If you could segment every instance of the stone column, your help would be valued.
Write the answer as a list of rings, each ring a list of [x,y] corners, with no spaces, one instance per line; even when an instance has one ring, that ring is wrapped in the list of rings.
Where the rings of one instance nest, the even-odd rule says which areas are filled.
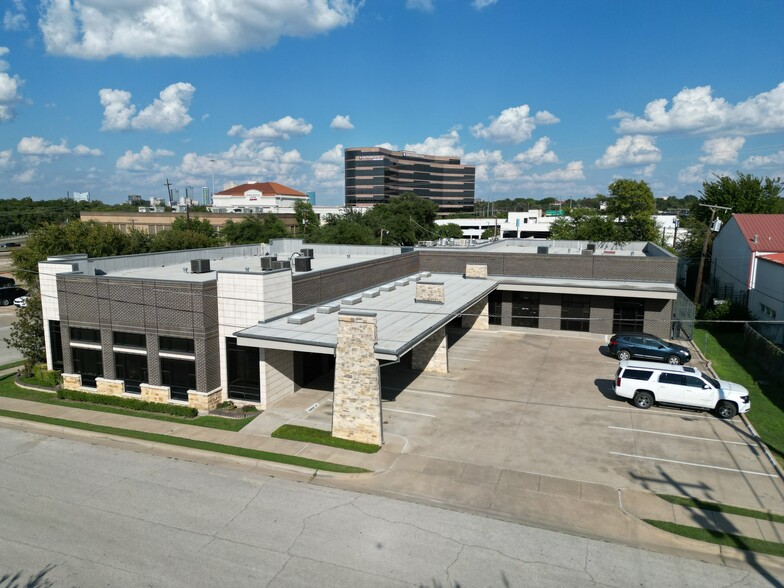
[[[374,348],[377,341],[376,314],[371,312],[353,311],[340,311],[338,318],[338,327],[335,366],[335,379],[334,384],[332,433],[334,437],[358,441],[378,445],[383,444],[383,434],[381,408],[380,368],[374,354]]]
[[[441,373],[448,373],[448,362],[446,328],[441,327],[412,350],[412,369],[428,372]]]
[[[483,297],[463,313],[461,321],[461,326],[468,329],[487,330],[489,329],[488,297]]]

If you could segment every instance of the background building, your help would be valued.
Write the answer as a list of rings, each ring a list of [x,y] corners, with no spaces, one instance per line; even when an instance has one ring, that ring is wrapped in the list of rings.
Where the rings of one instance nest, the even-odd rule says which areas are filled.
[[[221,191],[214,194],[211,211],[219,213],[264,213],[271,212],[275,213],[285,208],[292,208],[297,201],[309,202],[308,195],[304,193],[275,182],[249,182]]]
[[[89,192],[73,192],[72,195],[74,201],[79,202],[89,202],[90,200],[90,196]]]
[[[435,203],[438,207],[438,215],[443,216],[448,214],[473,212],[475,192],[475,167],[460,164],[460,158],[424,155],[408,151],[393,151],[378,147],[361,147],[345,149],[345,203],[347,207],[365,207],[380,203],[388,203],[391,197],[407,192],[412,192]]]

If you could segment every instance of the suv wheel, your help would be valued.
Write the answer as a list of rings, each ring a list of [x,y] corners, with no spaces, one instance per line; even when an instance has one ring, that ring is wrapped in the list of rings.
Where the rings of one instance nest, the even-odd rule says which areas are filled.
[[[628,360],[632,357],[629,351],[624,349],[625,350],[620,350],[617,354],[617,358],[620,360]]]
[[[734,417],[737,413],[737,408],[735,404],[729,401],[722,401],[716,406],[716,411],[718,416],[723,419],[730,419]]]
[[[676,355],[669,355],[666,360],[668,364],[673,365],[680,365],[681,363],[681,359]]]
[[[6,299],[2,299],[0,302],[1,305],[4,306],[8,306],[11,304],[10,300]]]
[[[633,402],[636,407],[643,409],[647,409],[651,407],[654,403],[654,399],[653,395],[649,392],[645,391],[638,391],[633,398]]]

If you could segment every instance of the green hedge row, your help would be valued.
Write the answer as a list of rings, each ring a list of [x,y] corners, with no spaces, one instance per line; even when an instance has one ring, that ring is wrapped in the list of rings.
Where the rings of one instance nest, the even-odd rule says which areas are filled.
[[[62,389],[57,392],[58,398],[68,400],[104,405],[124,407],[133,410],[166,414],[189,418],[193,418],[199,415],[197,408],[160,403],[148,402],[133,398],[105,395],[72,390]]]

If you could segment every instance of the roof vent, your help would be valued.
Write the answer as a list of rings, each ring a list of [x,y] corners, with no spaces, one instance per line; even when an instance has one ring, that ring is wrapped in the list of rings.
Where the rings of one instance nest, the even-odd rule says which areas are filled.
[[[276,256],[264,256],[260,258],[261,268],[263,270],[269,270],[273,269],[273,262],[277,260]]]
[[[191,273],[197,274],[210,272],[210,259],[192,259],[190,269]]]
[[[297,313],[299,314],[290,315],[287,319],[287,323],[292,324],[303,324],[311,321],[315,319],[314,313],[310,312]]]

